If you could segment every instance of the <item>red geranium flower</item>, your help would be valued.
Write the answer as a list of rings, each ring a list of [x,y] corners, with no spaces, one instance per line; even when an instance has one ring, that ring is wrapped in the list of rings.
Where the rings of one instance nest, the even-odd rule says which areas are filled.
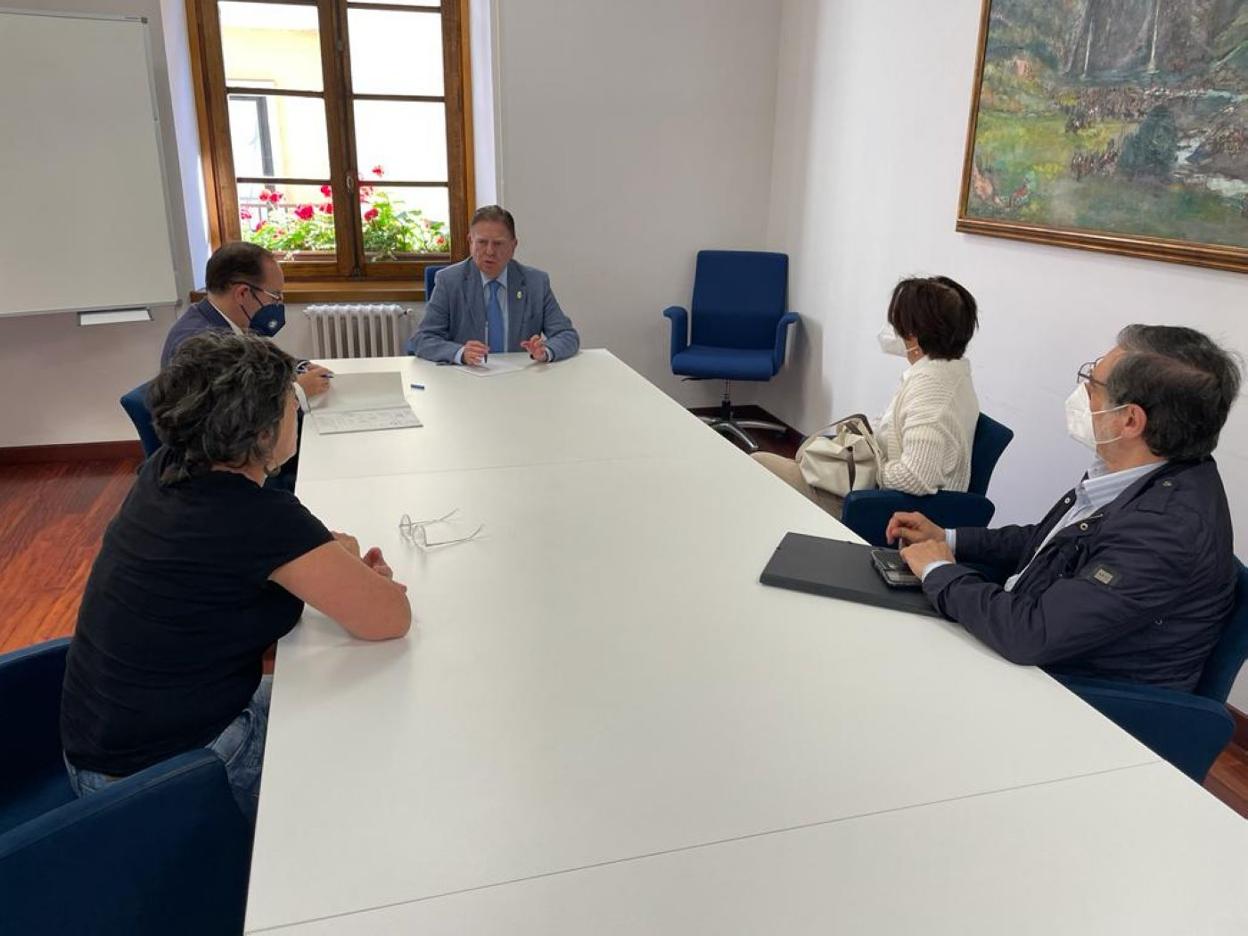
[[[445,246],[446,242],[446,238],[440,235],[435,238],[435,246],[441,247]]]
[[[240,218],[243,220],[250,220],[252,217],[250,210],[244,207],[240,209]]]
[[[276,204],[282,200],[283,194],[279,191],[274,190],[270,194],[270,199],[271,203]]]
[[[309,204],[299,205],[295,210],[295,215],[301,220],[306,221],[312,219],[314,212],[313,206]]]
[[[254,227],[252,231],[257,233],[261,231],[265,227],[267,222],[261,219]]]
[[[332,215],[333,213],[333,206],[332,202],[328,202],[319,206],[320,211],[325,214]]]
[[[321,194],[328,198],[332,198],[332,189],[330,185],[326,184],[320,187]]]
[[[371,208],[364,213],[363,217],[366,222],[370,222],[378,216],[379,212],[377,208]]]
[[[372,173],[379,178],[384,177],[384,168],[379,164],[372,167]]]
[[[259,194],[259,199],[264,202],[268,202],[270,199],[270,192],[266,189],[262,189]]]

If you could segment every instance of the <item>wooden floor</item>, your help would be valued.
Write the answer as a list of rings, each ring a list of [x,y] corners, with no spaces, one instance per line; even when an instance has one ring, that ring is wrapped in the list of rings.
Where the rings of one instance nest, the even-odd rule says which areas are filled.
[[[72,633],[83,588],[106,527],[122,503],[132,483],[138,459],[111,460],[12,465],[0,464],[0,594],[4,600],[5,614],[0,619],[0,653]],[[1248,751],[1232,745],[1217,761],[1206,782],[1206,788],[1244,816],[1248,818]],[[792,457],[798,440],[793,432],[786,436],[763,432],[751,432],[763,449]],[[741,416],[760,418],[757,412],[743,412]]]
[[[139,459],[25,464],[0,464],[0,593],[4,602],[4,614],[0,618],[0,653],[71,633],[84,586],[107,525],[118,510],[133,482]]]

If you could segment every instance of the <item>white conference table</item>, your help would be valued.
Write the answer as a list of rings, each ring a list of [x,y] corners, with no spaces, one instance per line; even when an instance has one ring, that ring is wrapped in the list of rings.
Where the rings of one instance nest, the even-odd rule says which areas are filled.
[[[425,936],[625,936],[629,934],[752,934],[888,936],[1074,936],[1231,936],[1248,932],[1243,893],[1246,827],[1167,765],[1156,764],[738,840],[364,911],[277,930],[299,936],[369,936],[410,933]]]
[[[455,366],[441,366],[411,357],[324,362],[338,372],[399,371],[411,405],[424,424],[423,429],[320,436],[311,427],[302,436],[298,477],[300,482],[434,471],[457,470],[680,453],[693,456],[722,450],[729,444],[712,433],[696,431],[699,421],[605,350],[590,350],[557,364],[528,366],[523,372],[478,378]],[[517,363],[528,362],[527,353],[495,356]],[[424,392],[407,389],[413,383],[428,387]]]
[[[1086,909],[1084,933],[1123,905],[1113,887],[1085,908],[1086,880],[1067,879],[1056,840],[1096,848],[1086,860],[1176,873],[1172,848],[1147,856],[1104,802],[1153,804],[1133,817],[1135,833],[1169,844],[1193,815],[1201,849],[1241,880],[1248,867],[1248,826],[1039,671],[1005,664],[952,624],[769,588],[757,576],[787,530],[848,538],[845,528],[775,479],[603,351],[566,362],[495,378],[477,378],[412,360],[334,362],[335,370],[398,368],[428,389],[409,392],[424,429],[302,439],[299,496],[323,521],[382,548],[411,593],[416,622],[408,639],[372,645],[353,640],[312,610],[280,646],[247,916],[247,931],[368,932],[803,932],[878,917],[896,922],[878,931],[911,931],[902,909],[980,933],[1002,918],[991,907],[937,887],[942,875],[996,881],[1007,858],[1060,894],[1063,914]],[[455,508],[486,525],[479,540],[426,553],[399,536],[398,516],[431,517]],[[1156,927],[1188,904],[1143,887],[1133,897]],[[1191,864],[1178,887],[1196,895],[1210,869]],[[1213,925],[1231,898],[1203,907]],[[592,456],[579,444],[584,431],[598,440]],[[1003,814],[1017,838],[998,840]]]

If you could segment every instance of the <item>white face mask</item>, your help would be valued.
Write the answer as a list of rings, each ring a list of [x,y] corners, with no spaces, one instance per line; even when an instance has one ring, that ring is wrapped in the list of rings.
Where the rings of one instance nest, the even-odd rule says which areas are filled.
[[[907,347],[903,338],[897,335],[893,327],[886,322],[876,337],[882,351],[886,354],[906,358],[910,352],[918,348],[917,344],[912,347]]]
[[[1097,445],[1113,443],[1123,437],[1120,435],[1110,439],[1098,440],[1095,435],[1093,416],[1126,408],[1126,404],[1099,411],[1091,411],[1090,400],[1086,387],[1080,383],[1068,398],[1065,404],[1067,428],[1071,437],[1096,453]]]

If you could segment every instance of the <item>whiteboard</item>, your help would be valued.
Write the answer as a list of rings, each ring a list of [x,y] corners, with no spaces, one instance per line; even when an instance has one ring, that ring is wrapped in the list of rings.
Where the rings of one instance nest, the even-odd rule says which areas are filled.
[[[178,301],[171,241],[171,226],[147,23],[136,17],[95,17],[0,10],[0,229],[0,315],[159,305]]]

